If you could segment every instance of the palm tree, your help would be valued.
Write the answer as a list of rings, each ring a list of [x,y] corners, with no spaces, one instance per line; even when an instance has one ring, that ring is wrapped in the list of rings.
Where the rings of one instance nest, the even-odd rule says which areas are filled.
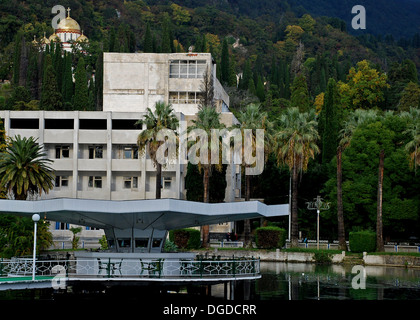
[[[405,147],[406,151],[409,153],[411,166],[413,167],[416,173],[417,166],[420,165],[420,109],[416,108],[410,108],[411,111],[402,113],[401,116],[407,117],[409,121],[408,129],[403,133],[408,136],[409,140]]]
[[[195,120],[192,120],[193,125],[188,127],[188,133],[192,132],[194,130],[200,131],[206,133],[207,141],[200,141],[207,150],[207,159],[201,159],[200,155],[196,154],[195,155],[189,154],[189,157],[196,156],[199,160],[198,165],[199,171],[204,170],[203,179],[204,192],[203,199],[204,203],[209,203],[210,197],[209,192],[210,190],[209,185],[209,181],[212,169],[211,152],[214,147],[211,142],[211,129],[223,129],[225,126],[220,121],[220,115],[213,106],[202,106],[198,112]],[[203,246],[206,247],[209,239],[209,226],[207,225],[202,227],[203,239]],[[216,167],[219,171],[222,170],[222,164],[220,160]],[[191,148],[189,152],[190,154]]]
[[[366,110],[358,109],[353,112],[348,120],[344,122],[344,126],[339,135],[339,144],[337,150],[337,210],[338,232],[338,236],[339,246],[340,250],[344,250],[347,251],[347,246],[345,238],[344,216],[342,196],[342,152],[350,145],[353,134],[357,127],[363,124],[368,122],[373,121],[377,118],[377,112],[373,110]]]
[[[239,123],[233,126],[233,128],[237,128],[241,130],[242,137],[242,141],[245,142],[245,130],[250,129],[252,130],[252,139],[253,151],[256,147],[257,136],[256,135],[257,129],[264,129],[264,154],[266,159],[270,151],[272,133],[273,127],[272,123],[268,119],[268,114],[262,111],[260,105],[256,104],[250,104],[246,106],[245,110],[240,112],[237,118]],[[245,201],[249,201],[251,194],[251,176],[246,174],[246,167],[252,167],[244,161],[245,157],[243,157],[243,162],[242,164],[245,169]],[[249,219],[245,219],[244,223],[245,243],[249,244],[251,231],[251,224]],[[245,155],[245,143],[242,143],[242,155]]]
[[[283,163],[288,166],[292,176],[292,194],[291,217],[291,247],[298,247],[298,211],[297,205],[298,183],[298,174],[307,170],[308,163],[310,158],[314,159],[315,155],[319,153],[319,148],[316,143],[319,138],[317,130],[317,122],[314,110],[304,113],[300,113],[298,108],[294,107],[288,109],[279,117],[279,131],[275,134],[276,148],[276,154],[278,163]]]
[[[160,101],[155,104],[155,109],[154,113],[150,108],[147,108],[147,112],[143,120],[137,121],[136,125],[142,125],[143,123],[146,125],[146,129],[141,132],[138,137],[137,142],[139,149],[139,154],[142,155],[147,151],[157,171],[156,178],[156,199],[161,199],[161,185],[162,169],[167,163],[162,163],[162,159],[159,159],[158,150],[165,142],[160,139],[160,134],[166,129],[172,130],[176,137],[177,134],[175,130],[178,127],[179,121],[175,115],[171,105]],[[174,154],[169,156],[175,156]]]
[[[17,135],[14,139],[10,139],[5,151],[0,154],[0,184],[11,194],[13,194],[16,200],[26,200],[29,195],[42,194],[42,192],[48,193],[54,186],[53,182],[55,177],[53,170],[49,166],[53,161],[45,158],[47,154],[42,151],[42,148],[32,136],[28,138]]]

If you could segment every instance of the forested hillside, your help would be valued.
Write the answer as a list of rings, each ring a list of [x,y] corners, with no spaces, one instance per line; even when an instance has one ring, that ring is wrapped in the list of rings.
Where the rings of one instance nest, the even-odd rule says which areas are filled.
[[[251,102],[259,103],[274,123],[288,107],[297,107],[302,112],[317,111],[320,154],[309,162],[308,170],[299,180],[300,229],[313,237],[315,215],[307,211],[305,203],[320,193],[332,203],[332,209],[322,217],[324,236],[334,237],[336,233],[336,154],[339,132],[357,109],[378,112],[374,119],[355,130],[352,142],[343,152],[343,197],[346,223],[356,228],[372,228],[375,220],[377,171],[379,146],[386,150],[384,193],[384,224],[387,234],[392,237],[407,237],[420,231],[420,180],[409,160],[409,153],[404,147],[411,141],[408,132],[415,127],[420,99],[419,73],[420,67],[420,2],[414,0],[392,1],[388,0],[358,1],[367,8],[367,29],[358,33],[350,27],[352,2],[346,1],[202,0],[169,1],[161,0],[109,1],[62,0],[60,4],[71,9],[71,16],[79,23],[90,43],[84,47],[86,54],[76,50],[71,54],[62,55],[59,48],[52,46],[42,53],[32,45],[32,40],[53,34],[51,9],[57,1],[0,1],[0,81],[6,80],[0,89],[0,109],[17,110],[102,110],[102,52],[185,52],[193,45],[195,52],[211,52],[217,64],[219,79],[231,97],[231,110],[236,114]],[[290,169],[277,163],[276,156],[271,153],[262,176],[252,178],[252,198],[264,198],[267,203],[287,203]]]

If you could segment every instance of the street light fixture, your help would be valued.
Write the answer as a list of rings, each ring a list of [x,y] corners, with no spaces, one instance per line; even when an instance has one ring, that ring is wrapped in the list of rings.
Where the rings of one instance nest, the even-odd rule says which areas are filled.
[[[40,219],[40,215],[38,214],[34,214],[33,216],[32,214],[32,219],[34,222],[34,241],[33,252],[33,256],[32,275],[32,281],[36,280],[35,279],[35,272],[36,254],[36,249],[37,231],[37,223]]]
[[[313,202],[306,202],[307,204],[307,209],[310,210],[317,210],[317,250],[319,250],[319,220],[320,210],[328,210],[330,207],[330,203],[328,202],[323,202],[323,199],[319,196],[318,195],[316,199],[315,197]]]

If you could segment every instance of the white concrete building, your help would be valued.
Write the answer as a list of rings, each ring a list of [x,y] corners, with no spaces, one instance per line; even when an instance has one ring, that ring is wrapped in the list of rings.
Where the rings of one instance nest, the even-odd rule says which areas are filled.
[[[180,121],[181,130],[185,130],[188,124],[195,116],[198,110],[204,71],[208,68],[214,75],[214,95],[222,121],[229,127],[236,119],[228,109],[229,98],[215,76],[215,66],[210,53],[142,54],[104,53],[104,112],[58,111],[0,111],[0,118],[3,122],[7,135],[11,137],[18,135],[37,138],[39,143],[43,144],[48,157],[54,161],[52,166],[56,173],[55,188],[47,195],[41,198],[67,198],[109,200],[126,200],[155,199],[155,188],[156,170],[147,154],[142,157],[138,156],[137,138],[142,129],[134,126],[135,122],[143,117],[148,107],[152,109],[157,101],[163,101],[172,104]],[[186,174],[186,165],[178,162],[166,167],[162,174],[162,198],[185,199],[184,178]],[[230,165],[226,173],[227,185],[225,201],[231,202],[240,197],[240,168]],[[60,247],[64,240],[67,248],[72,235],[68,225],[58,222],[50,224],[56,242]],[[96,244],[103,231],[87,229],[79,235],[87,248],[89,241]],[[214,233],[225,233],[231,230],[232,224],[215,225],[209,230]]]

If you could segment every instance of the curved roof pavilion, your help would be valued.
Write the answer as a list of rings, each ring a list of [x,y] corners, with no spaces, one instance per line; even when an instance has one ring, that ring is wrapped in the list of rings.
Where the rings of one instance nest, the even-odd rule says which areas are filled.
[[[263,217],[267,218],[288,215],[288,205],[267,205],[257,201],[222,203],[205,203],[171,199],[141,200],[121,201],[60,198],[34,201],[0,200],[0,213],[31,217],[35,212],[48,220],[57,221],[105,229],[110,228],[124,229],[131,228],[143,230],[152,228],[166,230],[248,219]]]
[[[129,200],[122,201],[61,198],[34,201],[0,200],[0,213],[31,217],[35,212],[48,221],[49,220],[104,229],[111,251],[122,253],[157,253],[162,252],[168,229],[169,230],[263,217],[267,218],[288,215],[288,205],[267,205],[258,201],[219,203],[205,203],[171,199],[139,200]]]

